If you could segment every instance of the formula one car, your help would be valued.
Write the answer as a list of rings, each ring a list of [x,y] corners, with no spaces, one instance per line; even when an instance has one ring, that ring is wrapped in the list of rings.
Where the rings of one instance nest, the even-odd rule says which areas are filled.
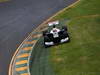
[[[69,38],[67,27],[63,26],[62,27],[62,28],[58,30],[61,30],[57,33],[59,35],[56,37],[54,37],[56,34],[54,34],[47,30],[45,31],[43,31],[44,45],[45,48],[55,45],[61,43],[69,42],[70,40],[70,36]],[[58,25],[59,24],[57,20],[56,22],[52,22],[48,25],[50,26],[54,25]]]

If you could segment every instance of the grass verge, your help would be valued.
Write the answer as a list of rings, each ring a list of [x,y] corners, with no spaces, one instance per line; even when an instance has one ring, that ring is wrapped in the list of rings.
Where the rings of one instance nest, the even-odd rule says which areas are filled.
[[[57,46],[51,47],[50,50],[50,58],[55,75],[100,75],[100,55],[99,57],[100,49],[100,7],[100,1],[98,0],[82,0],[75,6],[71,7],[60,14],[53,18],[54,20],[57,19],[61,20],[62,19],[69,19],[69,23],[68,21],[62,23],[68,26],[68,27],[71,39],[71,42],[69,43],[64,44]]]
[[[10,1],[8,0],[0,0],[0,3]]]

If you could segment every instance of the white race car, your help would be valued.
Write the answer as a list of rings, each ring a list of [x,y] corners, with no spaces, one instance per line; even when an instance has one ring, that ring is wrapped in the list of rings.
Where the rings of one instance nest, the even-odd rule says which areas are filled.
[[[58,35],[56,34],[54,34],[47,30],[45,31],[43,31],[44,44],[45,48],[55,45],[61,43],[69,42],[70,40],[70,38],[68,32],[67,27],[63,26],[60,30],[59,28],[60,32],[59,30]],[[51,25],[50,23],[50,26],[54,25],[59,24],[55,22],[54,21]],[[57,37],[53,37],[56,35],[57,35]],[[57,24],[55,24],[55,23],[56,23]]]

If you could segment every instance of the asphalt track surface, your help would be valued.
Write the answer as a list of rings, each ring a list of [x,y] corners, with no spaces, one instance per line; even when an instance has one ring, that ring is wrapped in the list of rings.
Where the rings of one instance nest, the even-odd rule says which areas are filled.
[[[30,32],[45,20],[60,10],[72,3],[76,1],[77,0],[12,0],[12,1],[5,3],[0,4],[0,75],[8,75],[8,71],[10,60],[11,62],[11,57],[12,57],[15,51],[21,43],[25,38],[26,37],[27,37]]]

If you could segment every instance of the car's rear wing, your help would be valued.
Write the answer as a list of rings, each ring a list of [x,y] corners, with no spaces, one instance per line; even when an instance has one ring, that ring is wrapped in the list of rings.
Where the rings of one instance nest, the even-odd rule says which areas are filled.
[[[59,21],[57,20],[55,21],[50,22],[49,21],[48,26],[58,25],[59,23]]]

